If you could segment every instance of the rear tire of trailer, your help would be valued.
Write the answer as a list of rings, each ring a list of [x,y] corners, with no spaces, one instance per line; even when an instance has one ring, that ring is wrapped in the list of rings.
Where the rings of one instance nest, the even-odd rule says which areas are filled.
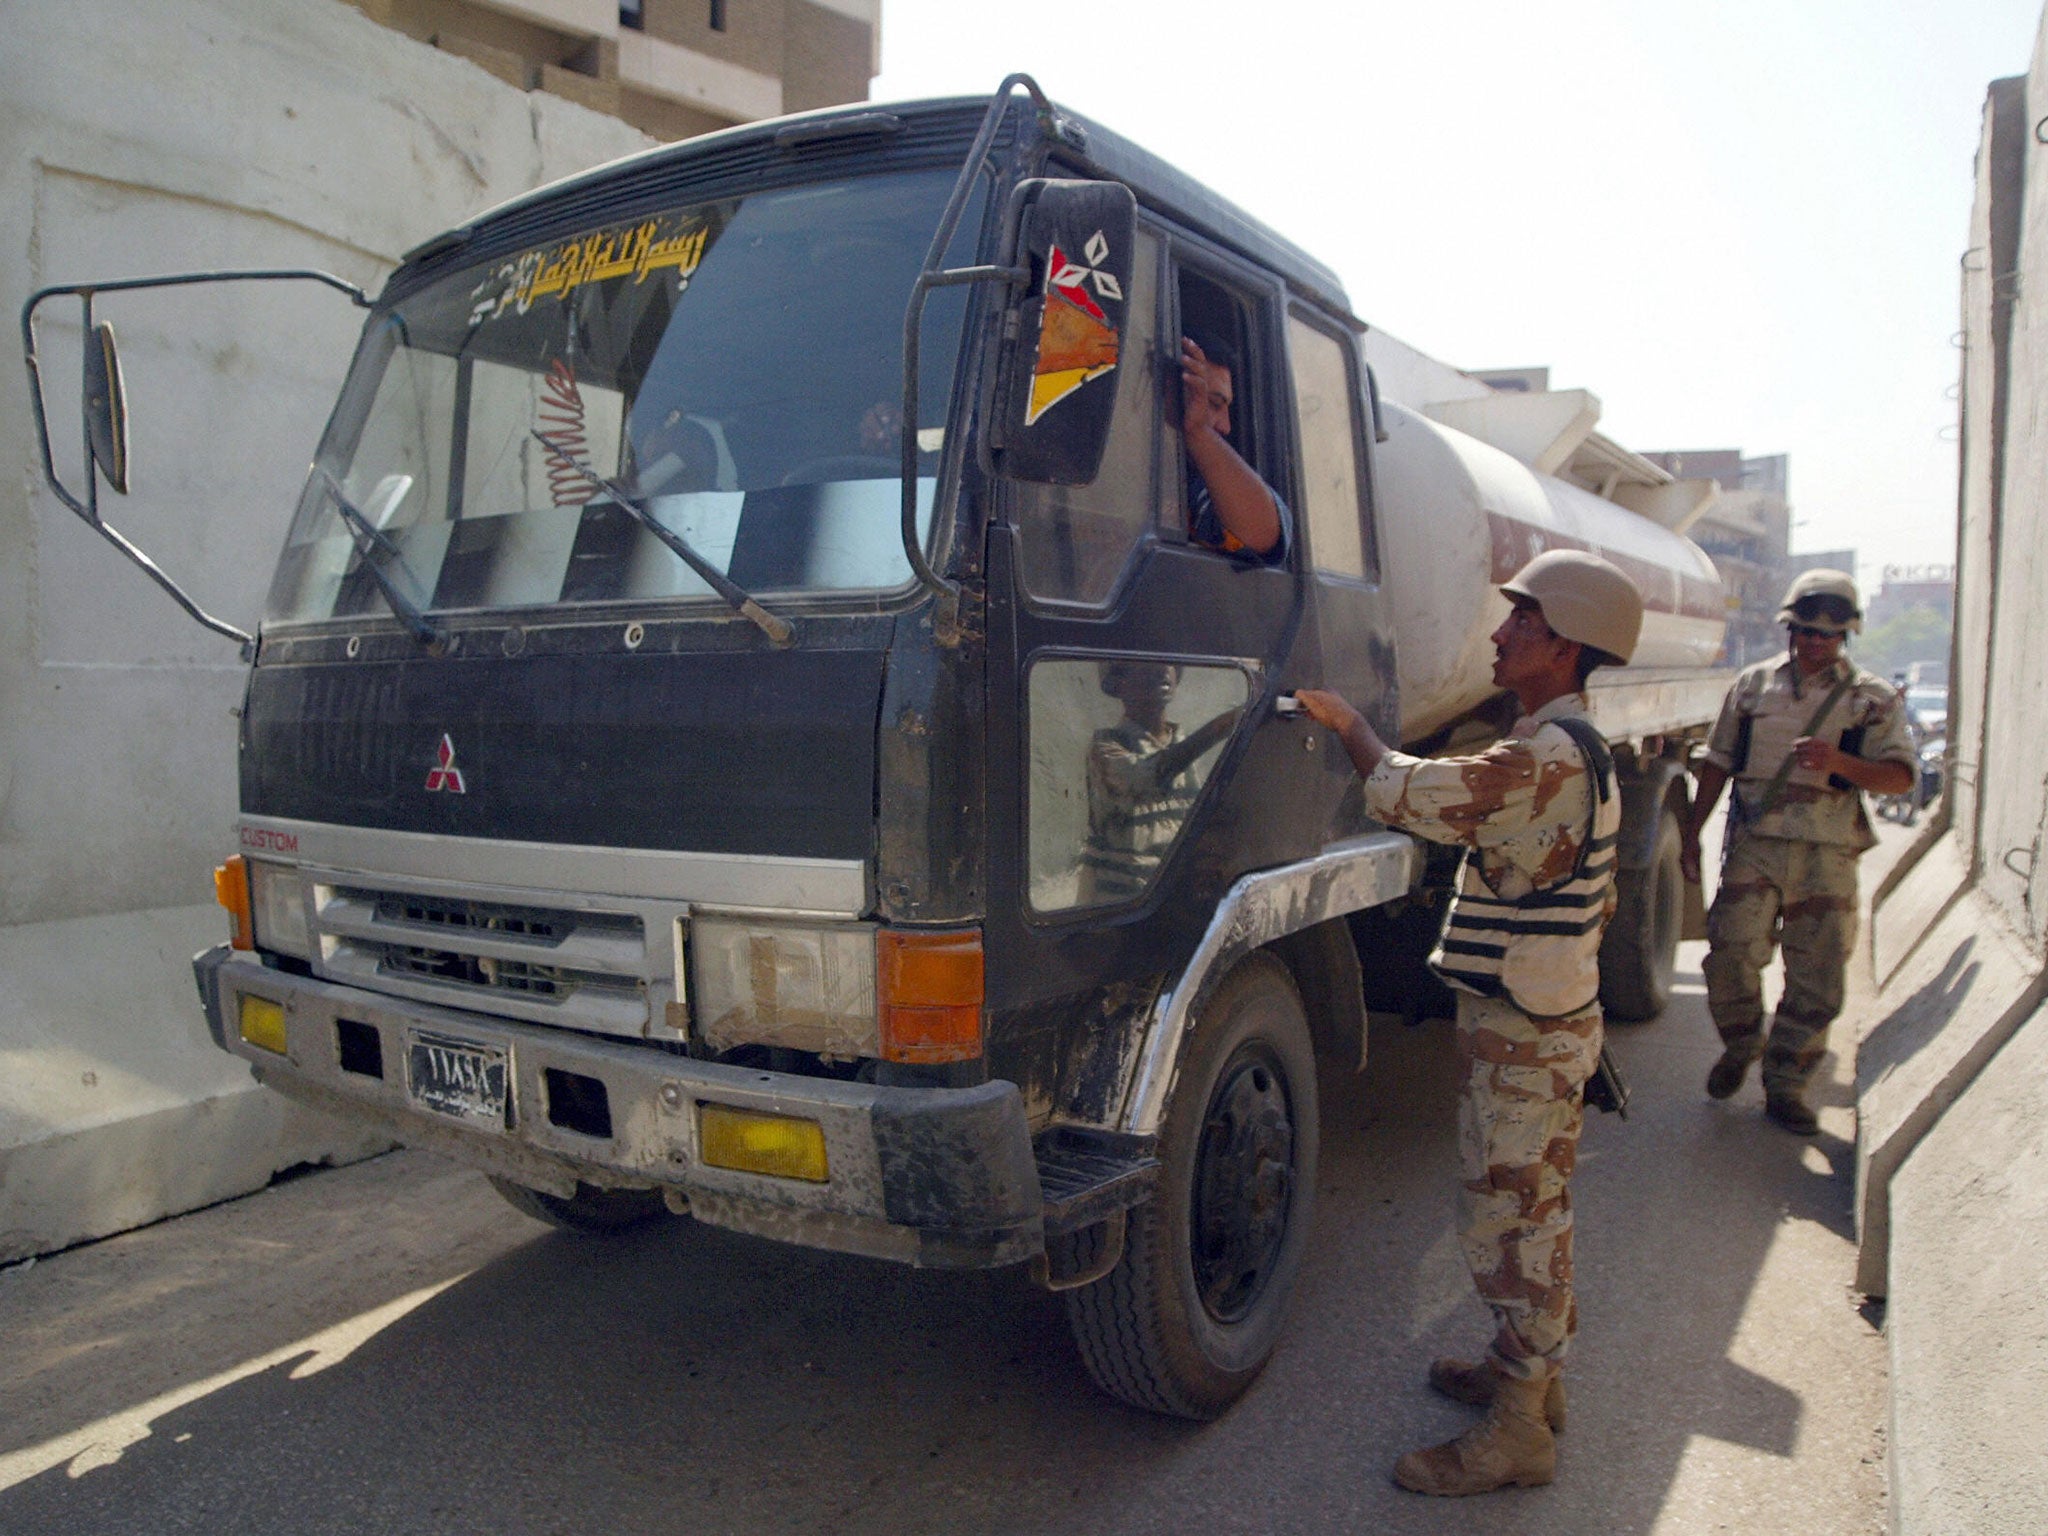
[[[1106,1392],[1141,1409],[1197,1420],[1215,1419],[1250,1388],[1276,1345],[1302,1260],[1313,1213],[1319,1143],[1314,1051],[1299,995],[1287,968],[1269,955],[1255,955],[1235,969],[1203,1004],[1187,1045],[1160,1139],[1160,1176],[1152,1199],[1131,1213],[1124,1257],[1103,1279],[1066,1294],[1070,1326],[1089,1373]]]
[[[1668,806],[1660,812],[1656,841],[1649,864],[1640,870],[1624,870],[1617,875],[1617,907],[1602,942],[1599,957],[1602,1007],[1607,1016],[1621,1022],[1644,1022],[1660,1016],[1669,1001],[1675,976],[1676,950],[1683,919],[1684,882],[1680,864],[1680,834],[1676,815]]]
[[[506,1201],[523,1214],[562,1229],[584,1235],[609,1236],[641,1226],[665,1214],[666,1208],[660,1191],[645,1189],[610,1189],[579,1183],[573,1197],[563,1198],[493,1175],[488,1181]]]

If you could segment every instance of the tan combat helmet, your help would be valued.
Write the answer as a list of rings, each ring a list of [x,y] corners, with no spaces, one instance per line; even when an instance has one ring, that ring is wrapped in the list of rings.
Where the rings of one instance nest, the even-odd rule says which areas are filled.
[[[1607,654],[1624,664],[1631,658],[1639,637],[1643,614],[1642,596],[1632,580],[1614,564],[1587,551],[1556,550],[1537,555],[1499,590],[1534,600],[1554,634]]]
[[[1846,572],[1824,567],[1801,572],[1789,585],[1776,617],[1781,624],[1796,623],[1837,634],[1862,630],[1862,618],[1859,593],[1852,577]]]

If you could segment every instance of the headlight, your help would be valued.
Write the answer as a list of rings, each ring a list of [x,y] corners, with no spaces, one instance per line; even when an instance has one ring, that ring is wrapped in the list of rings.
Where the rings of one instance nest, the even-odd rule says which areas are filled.
[[[689,927],[691,1010],[699,1036],[715,1050],[749,1043],[788,1047],[844,1059],[878,1055],[874,929],[868,925],[819,926],[697,915]]]
[[[308,882],[298,868],[250,859],[248,867],[256,942],[258,946],[303,959],[311,959],[311,943],[307,910]]]

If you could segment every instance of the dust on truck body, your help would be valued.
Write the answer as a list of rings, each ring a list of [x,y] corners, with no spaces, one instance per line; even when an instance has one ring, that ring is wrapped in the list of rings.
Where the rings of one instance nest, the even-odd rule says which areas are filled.
[[[1344,292],[1330,271],[1143,150],[1048,103],[1020,77],[993,98],[826,111],[660,148],[528,195],[412,252],[377,297],[285,542],[249,667],[239,746],[241,851],[218,875],[237,933],[194,963],[213,1038],[281,1092],[480,1168],[528,1212],[594,1231],[670,1212],[787,1241],[945,1267],[1029,1264],[1067,1299],[1081,1355],[1106,1390],[1156,1411],[1209,1417],[1246,1389],[1275,1344],[1312,1213],[1318,1145],[1316,1063],[1363,1064],[1367,1006],[1419,1010],[1413,988],[1450,877],[1442,859],[1368,819],[1345,754],[1280,701],[1296,686],[1335,686],[1409,743],[1475,742],[1500,729],[1486,637],[1503,608],[1493,585],[1539,547],[1594,547],[1622,561],[1649,599],[1642,654],[1603,690],[1625,778],[1623,1012],[1660,1007],[1678,918],[1674,828],[1721,605],[1712,564],[1682,537],[1377,397]],[[1190,544],[1178,431],[1178,339],[1187,332],[1235,352],[1237,446],[1293,510],[1291,550],[1270,567]],[[105,473],[123,479],[118,362],[87,311],[89,436]],[[95,481],[71,504],[99,528]]]

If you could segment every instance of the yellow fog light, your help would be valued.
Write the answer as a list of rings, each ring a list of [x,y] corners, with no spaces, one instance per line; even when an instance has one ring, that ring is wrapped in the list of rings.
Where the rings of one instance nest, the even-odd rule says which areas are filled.
[[[821,1125],[814,1121],[741,1110],[705,1102],[700,1105],[700,1155],[707,1165],[746,1172],[817,1182],[828,1181],[826,1149]]]
[[[287,1054],[287,1043],[284,1008],[279,1002],[251,995],[243,995],[240,1000],[239,1031],[243,1041],[279,1055]]]

